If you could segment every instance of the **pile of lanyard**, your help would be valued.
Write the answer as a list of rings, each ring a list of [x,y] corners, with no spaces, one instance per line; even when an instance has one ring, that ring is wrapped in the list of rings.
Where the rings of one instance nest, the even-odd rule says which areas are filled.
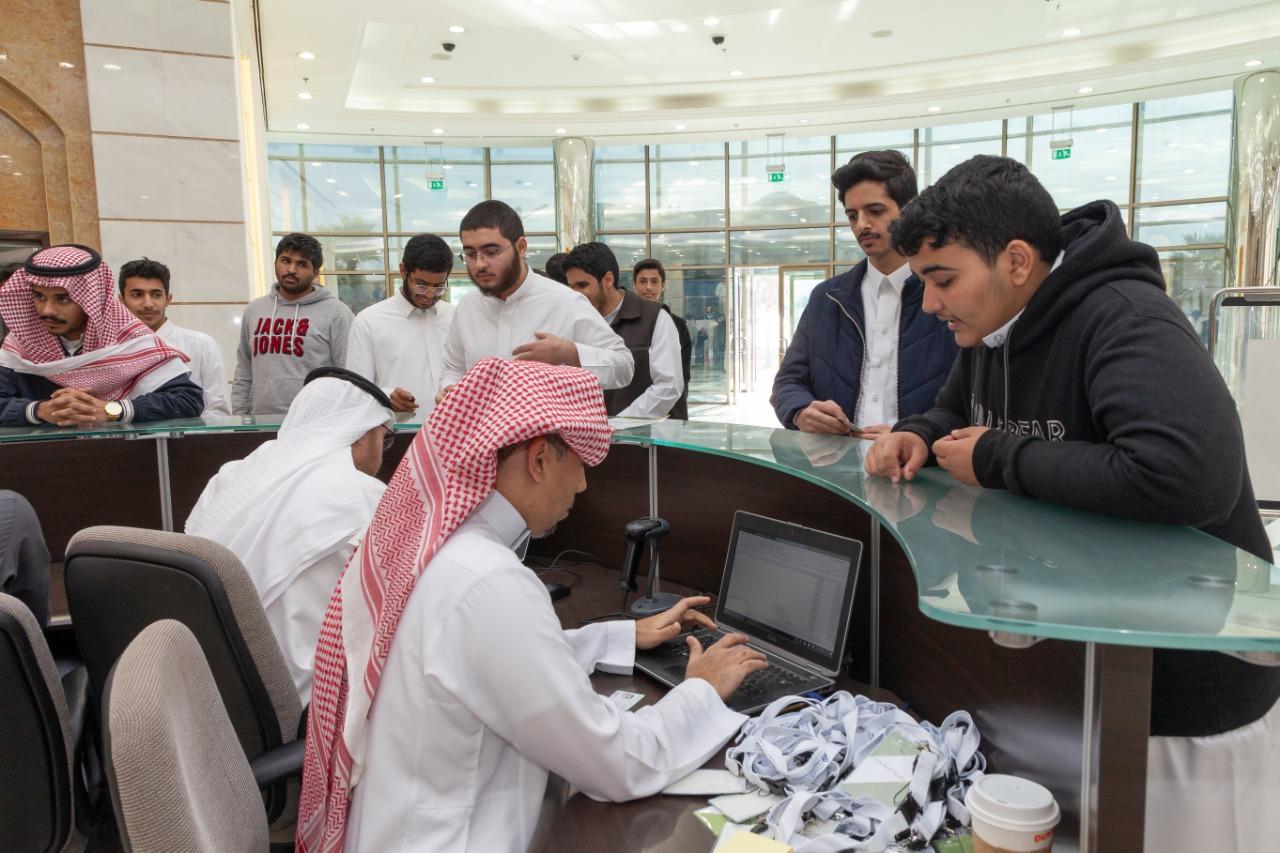
[[[893,705],[840,691],[821,701],[799,697],[784,697],[770,704],[759,716],[747,722],[726,754],[726,769],[744,777],[755,788],[787,797],[771,809],[766,818],[769,836],[790,844],[797,853],[834,853],[838,851],[883,851],[896,844],[912,849],[924,849],[950,815],[955,824],[969,825],[969,814],[963,803],[967,789],[983,775],[986,760],[978,750],[980,735],[970,715],[962,710],[952,714],[939,726],[917,722]],[[839,782],[879,746],[889,733],[896,730],[922,750],[915,759],[908,795],[897,808],[869,798],[855,798],[835,788]],[[832,822],[831,832],[810,839],[801,833],[810,820]]]

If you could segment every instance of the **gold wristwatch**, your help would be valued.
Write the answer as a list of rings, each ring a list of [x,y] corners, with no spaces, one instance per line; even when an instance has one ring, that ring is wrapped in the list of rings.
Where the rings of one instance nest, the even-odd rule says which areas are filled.
[[[118,422],[122,417],[125,409],[119,401],[110,401],[105,403],[104,408],[109,422]]]

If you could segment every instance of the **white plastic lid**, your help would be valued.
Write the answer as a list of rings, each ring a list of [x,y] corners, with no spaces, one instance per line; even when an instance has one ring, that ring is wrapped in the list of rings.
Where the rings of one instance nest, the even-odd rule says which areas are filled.
[[[964,803],[975,816],[992,824],[1010,829],[1043,830],[1057,825],[1060,815],[1060,809],[1051,792],[1043,786],[1030,780],[1008,775],[994,774],[984,776],[969,790]]]

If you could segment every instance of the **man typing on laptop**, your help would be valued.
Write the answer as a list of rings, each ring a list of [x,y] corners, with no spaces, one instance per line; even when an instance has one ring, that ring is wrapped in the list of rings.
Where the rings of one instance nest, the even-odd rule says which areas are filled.
[[[616,621],[563,632],[542,583],[514,554],[529,535],[544,535],[565,517],[585,482],[584,467],[604,459],[611,435],[598,380],[583,369],[487,358],[475,365],[431,414],[392,479],[330,602],[316,654],[297,838],[299,851],[514,851],[527,849],[535,829],[550,771],[592,797],[618,801],[651,795],[701,765],[737,731],[745,718],[723,703],[748,673],[765,667],[764,655],[732,636],[704,650],[690,639],[686,683],[637,713],[623,712],[593,690],[588,676],[593,670],[628,671],[636,650],[677,638],[684,623],[710,623],[692,608],[706,599],[686,599],[670,611],[640,622]]]

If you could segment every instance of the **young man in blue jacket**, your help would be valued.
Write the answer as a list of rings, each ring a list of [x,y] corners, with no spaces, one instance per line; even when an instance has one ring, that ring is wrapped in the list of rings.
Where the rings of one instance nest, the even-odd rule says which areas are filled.
[[[905,156],[894,150],[860,152],[832,175],[832,183],[866,259],[852,269],[819,285],[812,293],[776,377],[771,400],[779,421],[787,428],[816,433],[846,434],[853,424],[872,435],[882,433],[899,419],[929,410],[959,351],[944,325],[921,311],[923,287],[890,241],[890,226],[900,215],[901,207],[917,195],[916,176]]]
[[[125,423],[196,417],[203,408],[203,391],[188,377],[187,355],[167,344],[133,316],[117,297],[112,272],[95,250],[70,243],[38,251],[0,287],[0,316],[9,329],[0,352],[0,426],[87,426],[108,422]]]

